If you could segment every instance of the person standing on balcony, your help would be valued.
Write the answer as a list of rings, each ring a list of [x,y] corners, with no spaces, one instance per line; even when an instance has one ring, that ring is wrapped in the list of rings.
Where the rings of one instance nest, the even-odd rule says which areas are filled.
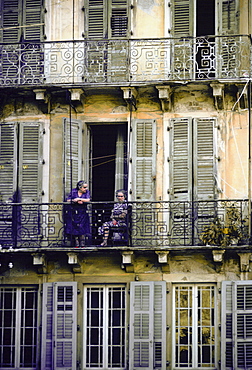
[[[85,246],[85,237],[90,237],[90,223],[89,216],[87,210],[87,203],[91,200],[90,192],[86,181],[81,180],[77,183],[76,188],[72,189],[70,193],[67,198],[67,202],[71,202],[70,207],[67,207],[66,216],[66,226],[65,231],[71,241],[74,241],[76,247],[82,246],[81,247]]]
[[[111,213],[111,220],[104,223],[99,229],[99,234],[104,236],[103,237],[103,241],[100,246],[107,246],[107,244],[110,228],[117,228],[117,227],[121,229],[124,228],[126,229],[127,227],[126,219],[127,213],[126,194],[127,193],[123,190],[117,190],[116,195],[118,202],[116,203],[115,204]]]

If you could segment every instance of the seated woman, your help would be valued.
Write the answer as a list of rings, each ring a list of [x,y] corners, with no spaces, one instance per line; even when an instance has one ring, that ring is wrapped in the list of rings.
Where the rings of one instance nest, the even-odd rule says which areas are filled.
[[[104,223],[99,229],[99,234],[104,236],[103,237],[103,241],[100,246],[107,246],[107,244],[109,233],[111,227],[127,227],[126,219],[127,213],[127,205],[125,201],[126,199],[126,192],[123,190],[117,190],[116,195],[118,202],[116,203],[115,204],[111,213],[111,220]]]
[[[68,214],[66,218],[66,226],[65,231],[71,240],[74,238],[74,242],[76,247],[83,246],[85,245],[85,236],[90,236],[90,223],[89,216],[87,212],[87,204],[90,200],[90,193],[86,181],[79,181],[76,186],[71,192],[67,198],[67,202],[71,202],[71,204],[68,208]]]

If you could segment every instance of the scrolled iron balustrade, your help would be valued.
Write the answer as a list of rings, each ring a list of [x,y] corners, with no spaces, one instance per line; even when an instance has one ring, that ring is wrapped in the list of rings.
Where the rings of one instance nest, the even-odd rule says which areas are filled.
[[[131,209],[127,232],[128,238],[122,241],[109,239],[108,246],[125,245],[138,248],[145,247],[154,247],[203,246],[206,242],[215,245],[216,240],[209,234],[211,238],[203,238],[204,233],[217,223],[221,225],[219,232],[223,232],[224,238],[228,243],[232,243],[232,235],[227,235],[236,229],[237,238],[234,237],[234,243],[242,245],[250,244],[249,231],[249,205],[247,200],[219,200],[217,201],[181,202],[176,201],[166,202],[128,202],[129,208]],[[69,247],[73,246],[65,233],[65,225],[66,219],[65,210],[66,203],[45,203],[41,204],[13,203],[0,203],[0,248],[46,248]],[[99,246],[102,240],[98,232],[99,226],[110,219],[110,214],[115,202],[91,202],[88,207],[91,229],[91,235],[86,241],[86,246]],[[230,216],[231,212],[234,217]]]
[[[0,44],[0,87],[26,85],[34,86],[43,85],[65,85],[106,84],[111,85],[123,83],[135,83],[165,81],[182,81],[224,79],[245,79],[251,76],[252,62],[252,50],[250,37],[245,35],[231,35],[227,36],[216,36],[149,39],[107,40],[58,41],[38,43],[32,43]]]

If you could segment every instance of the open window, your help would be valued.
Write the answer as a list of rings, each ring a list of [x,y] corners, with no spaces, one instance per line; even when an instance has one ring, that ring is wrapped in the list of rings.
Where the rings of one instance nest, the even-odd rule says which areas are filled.
[[[238,50],[240,41],[237,37],[230,37],[238,33],[238,23],[239,19],[237,10],[238,0],[222,0],[217,2],[216,0],[208,0],[207,3],[203,0],[174,0],[172,3],[172,35],[176,38],[174,43],[172,57],[173,72],[175,76],[189,79],[194,78],[200,79],[213,78],[217,76],[225,77],[238,74],[238,64],[234,50]],[[228,37],[221,37],[226,35]]]

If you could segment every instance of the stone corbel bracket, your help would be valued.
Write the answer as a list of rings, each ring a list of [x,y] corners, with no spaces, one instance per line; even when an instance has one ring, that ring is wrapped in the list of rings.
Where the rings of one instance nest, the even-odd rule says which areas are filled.
[[[121,89],[123,92],[123,97],[127,104],[128,109],[129,111],[131,107],[137,110],[136,101],[137,96],[137,92],[136,88],[132,87],[121,87]]]
[[[212,250],[212,253],[214,262],[221,263],[223,262],[223,258],[225,251],[226,250]]]
[[[161,103],[161,107],[163,112],[165,112],[170,111],[171,107],[171,96],[172,90],[170,86],[156,86],[156,88],[158,91],[158,96]]]
[[[165,272],[169,272],[169,253],[171,252],[167,251],[155,251],[155,253],[156,253],[158,257],[158,261],[161,265],[162,267],[162,271]]]
[[[40,253],[34,253],[33,255],[32,253],[33,259],[33,265],[37,266],[38,273],[41,274],[46,274],[48,272],[47,269],[47,259],[45,255]]]
[[[121,251],[122,259],[122,268],[124,268],[126,272],[134,272],[134,252],[132,251],[123,251],[122,253]]]
[[[48,103],[49,99],[49,95],[47,94],[46,89],[35,89],[32,91],[36,94],[35,95],[36,100],[41,100],[39,101],[43,100],[46,103]]]
[[[81,273],[81,262],[78,253],[70,252],[68,254],[67,252],[68,260],[68,264],[72,266],[72,271],[75,273]]]
[[[73,101],[77,101],[81,102],[81,95],[85,93],[84,92],[82,89],[77,89],[78,88],[74,89],[69,89],[68,91],[70,92],[71,96],[71,100]]]
[[[250,268],[250,265],[251,253],[246,253],[246,252],[244,253],[238,253],[238,255],[240,258],[240,271],[243,272],[249,272]]]
[[[215,101],[215,105],[217,110],[221,110],[224,109],[224,86],[226,85],[219,83],[213,83],[209,85],[211,86],[213,90],[213,94]]]

